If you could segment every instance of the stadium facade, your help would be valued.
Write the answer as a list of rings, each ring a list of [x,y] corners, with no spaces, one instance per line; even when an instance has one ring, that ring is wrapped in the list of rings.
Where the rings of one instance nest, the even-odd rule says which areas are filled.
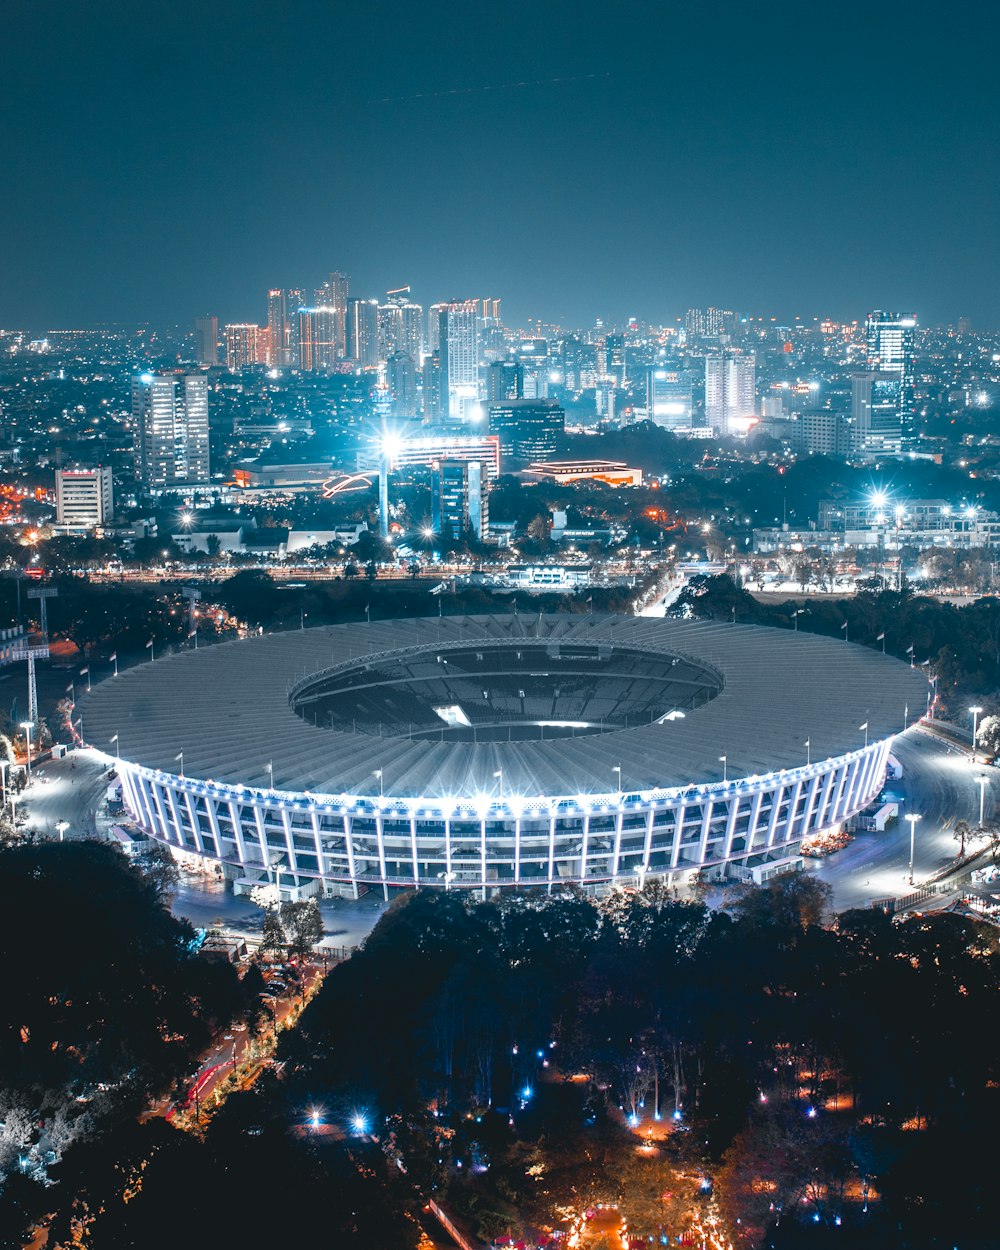
[[[678,883],[694,874],[761,879],[793,861],[803,838],[836,826],[868,805],[880,791],[893,738],[925,713],[927,685],[920,671],[865,648],[807,634],[738,625],[577,615],[523,615],[431,618],[296,631],[187,652],[145,664],[97,685],[82,705],[89,742],[116,761],[129,814],[145,831],[173,847],[220,862],[238,889],[277,884],[282,897],[396,891],[422,885],[487,891],[574,883],[593,889],[656,878]]]

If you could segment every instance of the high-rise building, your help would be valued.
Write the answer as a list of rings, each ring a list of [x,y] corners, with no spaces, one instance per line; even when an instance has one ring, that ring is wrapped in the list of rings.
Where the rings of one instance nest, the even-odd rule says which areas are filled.
[[[389,356],[386,368],[386,376],[393,413],[398,417],[412,418],[417,415],[417,370],[412,358],[407,352],[398,351]]]
[[[136,433],[138,470],[142,485],[153,492],[209,483],[209,435],[207,378],[201,374],[146,374],[132,380],[132,410]]]
[[[112,472],[109,467],[99,466],[93,469],[58,469],[55,476],[56,510],[57,525],[77,529],[91,529],[106,522],[113,514],[113,489]]]
[[[339,360],[348,355],[347,342],[347,314],[349,287],[348,277],[338,271],[329,274],[328,279],[314,293],[314,307],[332,310],[333,335],[335,359]]]
[[[298,317],[299,330],[298,341],[299,367],[306,371],[321,371],[333,368],[338,360],[336,312],[332,307],[301,308]]]
[[[476,300],[451,301],[442,307],[439,317],[439,330],[443,408],[448,419],[466,422],[475,419],[479,398],[479,343],[478,326],[480,301]]]
[[[869,453],[898,453],[902,449],[905,435],[900,394],[902,385],[899,373],[870,371],[852,376],[852,449]]]
[[[289,321],[286,297],[286,292],[282,289],[269,289],[267,296],[267,328],[270,340],[271,358],[269,362],[274,367],[284,367],[290,364],[289,355]]]
[[[239,372],[251,366],[268,364],[270,359],[270,336],[267,328],[248,323],[227,324],[224,329],[226,349],[226,366],[232,372]]]
[[[736,312],[710,307],[706,309],[688,309],[685,318],[685,328],[689,337],[718,337],[722,335],[730,335],[736,330]]]
[[[218,318],[214,316],[204,316],[196,319],[196,360],[199,365],[210,366],[215,366],[219,364],[218,343]]]
[[[898,401],[902,443],[904,447],[914,438],[915,408],[915,332],[918,319],[913,315],[890,313],[877,310],[872,312],[866,322],[867,364],[869,372],[895,375],[899,380]]]
[[[440,313],[449,306],[445,303],[435,303],[428,308],[428,328],[426,342],[428,354],[440,350]]]
[[[705,358],[705,411],[706,423],[715,433],[723,436],[747,432],[746,419],[752,417],[755,411],[755,356],[728,353]]]
[[[489,537],[489,517],[488,500],[489,478],[487,466],[481,460],[463,460],[443,459],[437,462],[432,474],[432,523],[434,530],[446,540],[459,541],[468,535],[480,542]]]
[[[487,371],[487,401],[490,406],[508,400],[524,399],[524,367],[520,361],[508,359],[494,362]]]
[[[614,379],[616,385],[620,387],[625,384],[626,376],[626,354],[625,339],[623,335],[609,335],[605,337],[604,350],[604,368],[605,376]]]
[[[436,424],[443,420],[444,412],[442,404],[440,353],[436,350],[425,357],[421,372],[421,399],[423,420],[430,424]]]
[[[402,351],[410,355],[415,365],[419,366],[423,358],[424,335],[423,330],[423,307],[408,299],[410,288],[405,287],[386,292],[386,302],[378,306],[378,323],[379,361],[386,361],[395,351]]]
[[[505,470],[518,462],[525,463],[550,459],[557,452],[559,440],[565,431],[565,411],[554,400],[510,399],[492,404],[489,409],[489,432],[499,437],[501,457]]]
[[[347,302],[347,329],[346,348],[347,358],[362,368],[376,368],[379,362],[378,347],[378,302],[373,299],[363,299],[351,297]]]
[[[647,408],[650,421],[663,428],[677,430],[687,430],[693,427],[693,384],[690,375],[675,366],[656,366],[647,372]]]

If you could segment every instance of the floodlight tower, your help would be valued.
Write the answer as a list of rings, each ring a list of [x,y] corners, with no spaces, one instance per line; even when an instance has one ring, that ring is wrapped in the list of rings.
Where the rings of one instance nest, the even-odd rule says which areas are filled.
[[[40,600],[40,624],[41,640],[38,645],[27,645],[25,648],[28,672],[28,719],[33,725],[38,721],[38,705],[35,666],[35,659],[49,657],[49,645],[46,602],[49,598],[58,597],[58,589],[49,587],[39,587],[28,591],[28,598]]]
[[[391,459],[387,424],[387,419],[391,404],[390,392],[384,378],[381,374],[375,389],[374,409],[379,419],[379,530],[382,540],[389,540],[388,477]]]

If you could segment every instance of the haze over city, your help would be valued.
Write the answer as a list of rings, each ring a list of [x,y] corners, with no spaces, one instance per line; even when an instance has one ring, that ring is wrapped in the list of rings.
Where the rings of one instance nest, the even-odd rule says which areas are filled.
[[[316,267],[341,268],[370,294],[409,284],[424,303],[476,294],[502,296],[515,324],[532,317],[569,326],[638,318],[666,322],[703,303],[763,316],[856,319],[875,306],[919,307],[927,324],[970,318],[991,327],[1000,319],[995,204],[1000,173],[994,136],[996,11],[986,6],[953,23],[936,4],[813,10],[800,5],[547,3],[528,5],[291,3],[148,4],[139,22],[132,4],[13,1],[5,10],[0,89],[7,127],[0,235],[5,243],[0,325],[41,330],[118,322],[181,323],[210,308],[227,321],[247,318],[259,287],[292,285]]]

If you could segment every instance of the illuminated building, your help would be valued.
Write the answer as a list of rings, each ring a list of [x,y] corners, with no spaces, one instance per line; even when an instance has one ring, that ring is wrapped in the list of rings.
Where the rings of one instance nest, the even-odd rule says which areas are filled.
[[[238,323],[224,326],[224,335],[226,351],[226,366],[232,372],[240,372],[252,366],[269,364],[270,354],[270,337],[267,329],[256,324]]]
[[[56,522],[59,527],[86,530],[105,523],[113,514],[113,487],[112,472],[109,467],[100,466],[92,469],[58,469],[55,474]]]
[[[528,466],[527,475],[540,480],[548,480],[563,484],[590,480],[599,481],[612,486],[642,486],[643,476],[641,468],[632,468],[621,462],[605,460],[571,460],[533,463]]]
[[[901,380],[897,373],[874,372],[852,375],[852,445],[854,449],[874,454],[885,453],[897,453],[902,449],[904,436],[903,414],[901,404]]]
[[[406,352],[400,350],[391,354],[387,361],[386,376],[391,402],[391,410],[394,415],[405,418],[414,418],[417,414],[417,379],[416,368],[412,357]]]
[[[727,353],[705,357],[705,422],[716,434],[724,436],[746,432],[749,422],[755,411],[755,356]]]
[[[394,471],[415,467],[430,467],[442,460],[460,461],[475,460],[485,464],[487,476],[493,481],[500,473],[500,442],[495,435],[478,435],[458,433],[452,428],[415,435],[397,436],[390,435],[388,439],[389,467]],[[358,470],[362,472],[378,470],[381,449],[373,445],[358,455]]]
[[[196,361],[198,365],[209,366],[215,366],[219,364],[218,341],[218,319],[214,315],[196,318]]]
[[[689,375],[674,367],[656,366],[647,372],[647,407],[649,418],[654,424],[667,429],[690,429],[693,425],[693,386]]]
[[[298,349],[299,365],[304,371],[319,371],[332,369],[340,358],[338,354],[338,320],[336,310],[329,306],[300,309],[298,317],[299,333]]]
[[[328,279],[315,293],[314,301],[317,306],[333,310],[333,360],[341,360],[348,354],[346,337],[349,278],[342,273],[335,271],[329,275]]]
[[[524,612],[499,616],[426,618],[283,632],[157,659],[76,696],[90,740],[118,770],[129,815],[145,832],[178,849],[218,861],[239,892],[277,882],[285,899],[318,892],[354,896],[374,888],[383,896],[420,885],[480,891],[577,884],[593,892],[655,878],[679,885],[695,877],[757,880],[797,865],[802,838],[839,826],[880,794],[894,737],[923,713],[929,686],[919,670],[872,650],[807,633],[710,622]]]
[[[524,398],[524,365],[518,360],[501,360],[491,364],[487,371],[487,404],[492,405],[509,400],[516,400]]]
[[[897,383],[896,403],[899,415],[900,436],[902,445],[913,439],[915,411],[915,331],[917,322],[915,316],[890,313],[879,310],[871,313],[866,323],[867,357],[868,369],[871,373],[894,376]]]
[[[143,486],[152,491],[168,490],[178,486],[207,485],[209,481],[209,436],[207,379],[203,374],[168,374],[154,375],[146,373],[132,380],[132,411],[136,430],[138,471]]]
[[[412,303],[407,297],[411,288],[406,287],[387,292],[386,303],[378,306],[378,357],[380,362],[385,361],[396,352],[403,352],[410,356],[415,365],[419,365],[423,357],[423,308],[418,304]]]
[[[512,399],[492,404],[489,409],[489,431],[500,439],[501,458],[505,466],[511,461],[525,462],[545,459],[555,453],[565,429],[565,412],[555,401]]]
[[[440,382],[442,393],[442,409],[446,417],[452,420],[466,422],[476,419],[479,402],[479,342],[478,325],[480,300],[453,301],[443,306],[439,315]]]
[[[447,539],[459,540],[469,533],[477,542],[485,541],[489,535],[489,520],[488,501],[489,479],[488,466],[483,461],[468,459],[442,459],[434,464],[431,481],[432,501],[432,524],[434,531]]]
[[[378,304],[376,300],[363,299],[351,297],[347,302],[347,357],[361,368],[376,368],[379,362],[378,341]]]

